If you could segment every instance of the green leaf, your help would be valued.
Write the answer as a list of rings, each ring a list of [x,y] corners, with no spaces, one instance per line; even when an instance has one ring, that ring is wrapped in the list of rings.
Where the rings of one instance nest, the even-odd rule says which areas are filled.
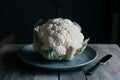
[[[88,41],[91,39],[89,38],[85,40],[84,40],[82,44],[82,46],[79,50],[78,48],[77,54],[81,54],[85,49],[87,47]]]
[[[59,53],[53,48],[52,48],[45,50],[41,50],[42,53],[41,54],[43,57],[49,60],[63,60],[64,58],[64,56],[59,56]]]
[[[73,22],[73,24],[77,26],[79,29],[80,27],[80,31],[82,31],[81,27],[80,26],[77,22]]]
[[[39,26],[45,23],[47,20],[43,19],[39,19],[34,26],[34,27]]]
[[[72,60],[74,57],[75,52],[76,54],[76,49],[75,49],[72,47],[70,47],[67,51],[67,53],[65,59],[66,60]]]

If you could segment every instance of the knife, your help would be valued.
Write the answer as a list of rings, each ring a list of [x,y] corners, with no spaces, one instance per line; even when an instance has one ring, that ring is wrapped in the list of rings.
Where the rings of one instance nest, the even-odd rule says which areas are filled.
[[[91,75],[97,70],[99,66],[105,64],[112,56],[113,55],[109,54],[105,56],[101,59],[101,60],[96,63],[96,65],[95,65],[91,68],[86,71],[85,74],[87,75]]]

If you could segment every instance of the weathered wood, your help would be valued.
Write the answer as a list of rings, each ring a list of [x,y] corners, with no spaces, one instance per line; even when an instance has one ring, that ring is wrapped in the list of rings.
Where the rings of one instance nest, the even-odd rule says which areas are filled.
[[[17,70],[19,71],[15,70],[12,72],[11,72],[6,76],[5,76],[4,80],[33,80],[33,74],[29,73],[25,71],[21,71]]]
[[[18,48],[22,45],[2,45],[4,46],[0,46],[0,80],[86,80],[86,76],[85,76],[83,71],[79,70],[65,71],[56,72],[58,71],[50,71],[44,70],[34,67],[32,67],[24,63],[19,61],[16,56]],[[85,67],[85,70],[89,69],[91,67],[104,56],[108,54],[112,54],[114,56],[104,65],[100,66],[94,74],[90,76],[87,76],[87,80],[120,80],[120,49],[117,45],[113,44],[91,44],[88,46],[90,46],[95,49],[98,53],[98,56],[96,60],[90,64]]]
[[[60,72],[60,77],[59,75],[60,79],[58,80],[86,80],[86,79],[85,75],[83,71],[78,71],[80,70],[76,71],[64,71]]]
[[[33,80],[33,76],[35,72],[32,70],[35,68],[30,67],[32,66],[27,65],[22,62],[18,60],[16,64],[15,65],[12,70],[10,70],[8,74],[5,76],[4,80]]]
[[[97,45],[93,44],[95,45],[89,45],[92,47],[98,52],[98,56],[97,60],[98,60],[104,56],[108,54],[112,54],[113,56],[106,64],[100,67],[99,66],[99,70],[98,68],[97,71],[92,75],[91,76],[87,76],[88,80],[120,80],[120,49],[117,45],[113,44],[95,44]]]
[[[36,71],[36,72],[34,76],[34,79],[32,80],[58,80],[58,72],[52,71],[43,70],[40,70]]]
[[[7,45],[2,45],[0,48],[0,80],[2,80],[6,77],[5,76],[9,74],[9,73],[13,68],[16,62],[16,56],[15,56],[17,48],[19,47],[15,46],[12,46],[14,45],[8,46],[9,45],[5,46]]]
[[[35,67],[33,67],[24,63],[20,61],[19,61],[16,55],[17,54],[17,50],[22,46],[25,46],[23,45],[18,45],[20,46],[16,45],[2,45],[4,46],[0,47],[0,80],[58,80],[58,74],[56,73],[45,71],[44,71],[40,69],[35,69]]]

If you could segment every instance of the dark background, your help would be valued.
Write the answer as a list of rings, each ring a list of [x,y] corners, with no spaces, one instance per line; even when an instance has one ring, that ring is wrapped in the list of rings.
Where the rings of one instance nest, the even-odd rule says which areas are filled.
[[[83,34],[85,35],[85,38],[91,37],[90,43],[107,43],[105,44],[111,43],[115,43],[120,44],[120,30],[119,26],[120,21],[119,20],[120,10],[119,1],[117,0],[74,0],[1,0],[0,3],[0,34],[2,37],[0,37],[1,40],[5,39],[3,37],[4,36],[10,37],[8,36],[13,33],[14,37],[11,37],[15,40],[12,42],[19,44],[28,44],[33,42],[33,27],[36,22],[41,18],[45,18],[46,19],[59,17],[71,19],[72,21],[76,21],[77,22],[81,25]]]

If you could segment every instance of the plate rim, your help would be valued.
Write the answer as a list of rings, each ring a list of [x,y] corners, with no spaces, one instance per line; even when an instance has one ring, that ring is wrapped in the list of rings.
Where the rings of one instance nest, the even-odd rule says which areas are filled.
[[[38,67],[46,69],[55,70],[60,70],[69,69],[73,69],[84,66],[94,61],[98,56],[98,54],[96,50],[95,50],[91,47],[87,45],[87,47],[88,47],[94,51],[96,53],[94,58],[91,60],[85,63],[74,65],[76,66],[72,66],[60,67],[55,67],[51,66],[53,67],[49,66],[45,66],[33,63],[33,62],[23,59],[19,54],[19,52],[17,56],[20,58],[18,59],[20,59],[24,62],[32,66]],[[28,44],[30,45],[26,45],[26,46],[30,46],[31,45],[32,46],[34,44]],[[23,49],[25,46],[24,46],[20,49]]]

